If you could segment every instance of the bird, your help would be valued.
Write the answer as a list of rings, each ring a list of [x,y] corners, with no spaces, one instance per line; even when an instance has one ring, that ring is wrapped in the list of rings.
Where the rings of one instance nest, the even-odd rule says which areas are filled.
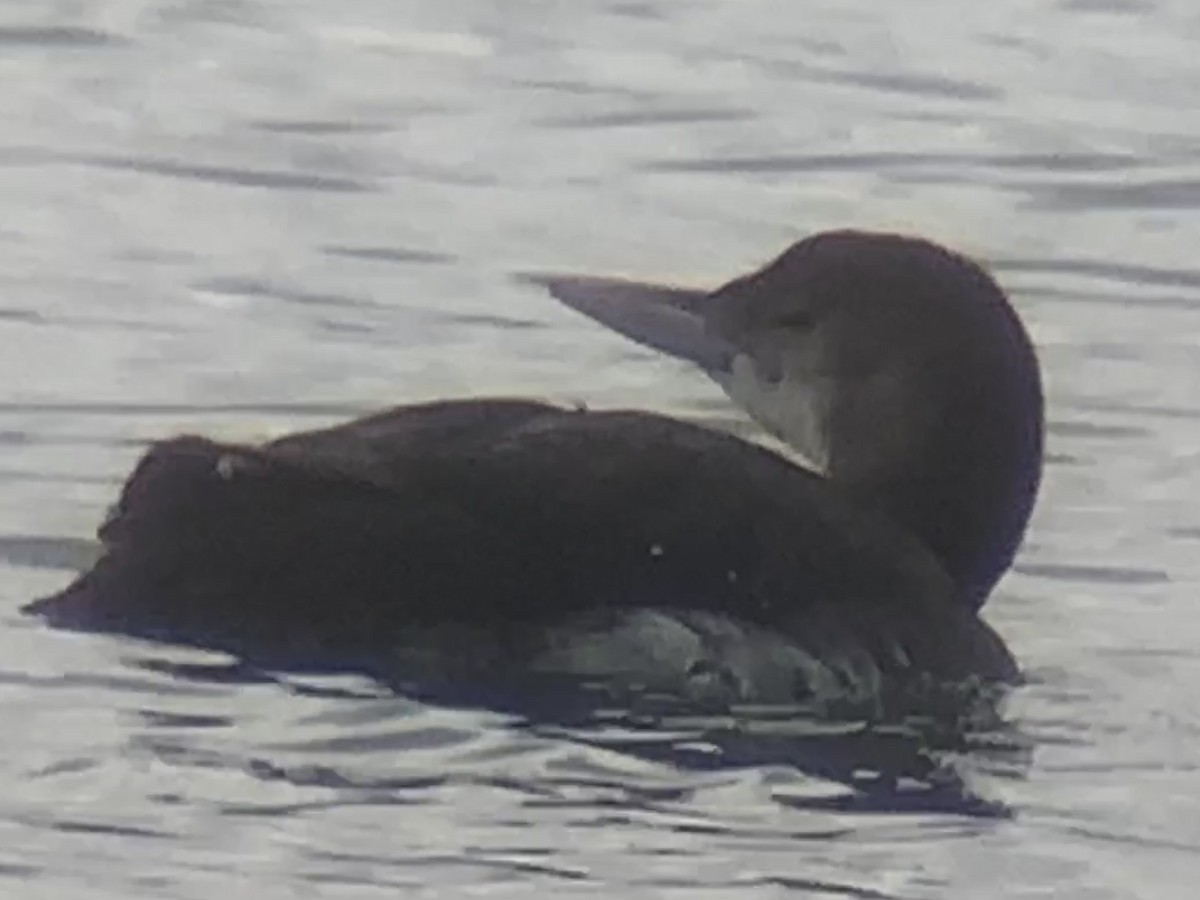
[[[481,684],[510,675],[622,673],[641,684],[661,677],[695,695],[786,702],[830,690],[879,692],[891,685],[1019,682],[1020,666],[980,609],[1020,547],[1040,486],[1043,450],[1043,392],[1035,347],[1005,292],[980,264],[922,236],[845,229],[813,233],[756,270],[709,290],[581,275],[530,275],[523,280],[612,331],[700,370],[772,440],[745,438],[695,422],[638,409],[590,409],[508,397],[432,400],[252,445],[183,434],[156,442],[141,456],[99,532],[102,555],[63,590],[23,607],[55,627],[116,633],[222,651],[255,665],[321,670],[359,670],[387,681],[390,670],[415,665],[438,679]]]

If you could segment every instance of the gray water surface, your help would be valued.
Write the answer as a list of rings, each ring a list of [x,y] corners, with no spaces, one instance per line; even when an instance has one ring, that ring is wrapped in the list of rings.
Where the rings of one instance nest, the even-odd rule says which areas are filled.
[[[207,0],[22,3],[0,3],[0,632],[0,897],[537,897],[1188,898],[1200,873],[1200,622],[1194,609],[1200,572],[1200,275],[1195,252],[1200,221],[1200,9],[1190,0],[1021,0],[1005,4],[659,0],[640,2]],[[1050,402],[1049,468],[1039,508],[1023,554],[987,610],[1031,675],[1008,714],[1034,748],[1022,772],[979,771],[980,789],[1010,808],[1010,818],[849,812],[805,802],[840,790],[783,766],[692,772],[509,726],[499,715],[423,707],[355,681],[219,683],[182,680],[145,661],[186,655],[117,638],[56,634],[17,615],[21,602],[62,585],[92,552],[88,539],[146,440],[183,430],[247,439],[325,423],[368,409],[431,397],[511,393],[601,405],[626,404],[710,419],[733,415],[698,375],[606,333],[511,278],[513,272],[550,269],[714,282],[761,262],[807,232],[844,225],[898,228],[945,241],[990,263],[1019,306],[1044,359]]]

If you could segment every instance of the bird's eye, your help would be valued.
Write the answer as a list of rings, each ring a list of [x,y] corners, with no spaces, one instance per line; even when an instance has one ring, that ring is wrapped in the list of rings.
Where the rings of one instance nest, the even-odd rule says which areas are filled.
[[[802,310],[793,310],[775,318],[773,322],[775,326],[787,329],[801,331],[811,330],[815,325],[815,319],[810,312]]]

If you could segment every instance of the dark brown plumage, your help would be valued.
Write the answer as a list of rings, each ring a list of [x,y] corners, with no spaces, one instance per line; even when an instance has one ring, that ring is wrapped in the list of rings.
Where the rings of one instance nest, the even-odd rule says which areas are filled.
[[[619,283],[624,304],[638,293],[667,299],[672,323],[687,318],[682,345],[656,334],[641,340],[673,351],[712,339],[695,357],[721,383],[747,354],[776,387],[799,374],[827,383],[815,431],[828,454],[825,476],[805,470],[774,452],[723,433],[645,412],[569,410],[518,400],[462,400],[403,407],[343,425],[249,447],[184,436],[157,444],[142,458],[101,534],[105,556],[61,593],[26,607],[58,625],[129,633],[224,649],[266,665],[385,670],[398,640],[444,626],[488,636],[486,651],[459,644],[461,667],[477,673],[533,660],[564,627],[638,607],[711,612],[783,635],[818,658],[865,653],[883,677],[1011,681],[1018,672],[1009,651],[975,611],[1015,552],[1036,491],[1041,459],[1041,396],[1033,350],[1001,292],[975,264],[917,239],[848,233],[811,237],[763,270],[709,294],[592,279],[545,279],[553,292],[578,308],[600,301]],[[934,403],[918,417],[923,430],[881,466],[864,447],[872,412],[846,403],[846,381],[880,372],[888,395]],[[917,351],[911,381],[874,365],[905,353],[906,330]],[[798,370],[787,354],[818,341],[817,364]],[[787,351],[775,367],[763,361],[764,334]],[[885,336],[897,346],[871,350]]]

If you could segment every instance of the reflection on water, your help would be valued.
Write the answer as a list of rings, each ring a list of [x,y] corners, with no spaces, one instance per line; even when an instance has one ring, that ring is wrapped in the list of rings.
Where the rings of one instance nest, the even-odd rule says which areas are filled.
[[[0,110],[7,125],[0,150],[0,563],[3,732],[0,879],[5,896],[204,897],[243,890],[260,897],[503,894],[921,897],[1191,897],[1200,833],[1194,781],[1200,632],[1194,625],[1200,408],[1195,399],[1200,298],[1192,213],[1197,207],[1196,8],[1183,0],[992,5],[824,3],[474,3],[103,3],[0,11]],[[509,278],[519,271],[605,271],[709,283],[755,264],[798,235],[841,224],[912,229],[991,261],[1032,327],[1048,374],[1051,461],[1030,541],[987,610],[1031,676],[993,718],[958,729],[929,722],[874,728],[853,717],[828,732],[786,710],[563,722],[417,703],[358,680],[272,675],[122,639],[52,633],[15,614],[21,602],[56,589],[95,552],[88,538],[146,441],[178,430],[253,439],[412,399],[499,393],[662,409],[689,417],[729,416],[719,396],[684,370],[581,323]]]
[[[1013,811],[1001,801],[979,794],[973,776],[981,766],[995,776],[1020,777],[1031,760],[1031,745],[1000,713],[1001,697],[965,687],[955,696],[944,690],[908,699],[913,713],[866,718],[849,699],[843,711],[831,703],[790,705],[709,703],[699,708],[694,697],[615,686],[595,679],[570,682],[560,677],[498,685],[446,685],[405,678],[398,695],[416,710],[422,701],[467,710],[504,709],[508,728],[621,753],[685,770],[735,770],[758,766],[781,767],[845,786],[844,793],[786,800],[791,807],[818,810],[945,813],[970,816],[1006,817]],[[341,685],[309,685],[241,663],[191,663],[151,658],[135,661],[140,668],[201,684],[253,685],[272,684],[300,695],[330,699],[379,699],[378,691],[348,689]],[[321,743],[322,750],[362,748],[408,750],[429,745],[431,733],[410,734],[403,726],[389,737],[360,735],[355,728]],[[231,723],[218,716],[153,714],[146,722],[172,727],[211,719],[223,726]],[[324,780],[338,783],[344,776],[322,769]],[[394,711],[389,705],[378,723],[391,724]],[[450,743],[459,743],[468,733],[452,730]],[[358,718],[343,724],[362,726]]]

